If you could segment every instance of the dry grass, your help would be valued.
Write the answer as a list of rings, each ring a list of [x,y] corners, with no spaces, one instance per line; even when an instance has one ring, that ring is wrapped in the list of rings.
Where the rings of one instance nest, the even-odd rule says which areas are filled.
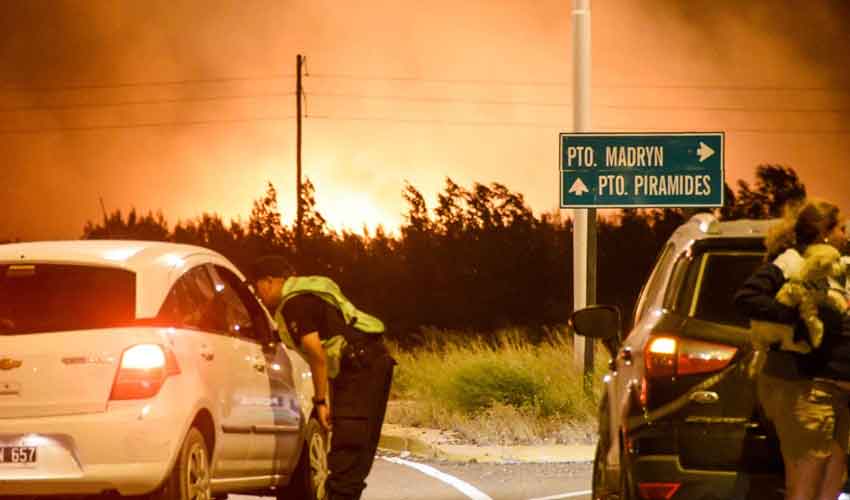
[[[466,441],[483,444],[521,444],[589,442],[594,436],[601,376],[606,357],[602,350],[598,351],[596,372],[590,394],[585,390],[582,376],[572,363],[572,338],[558,330],[549,332],[544,341],[536,344],[526,341],[527,335],[519,330],[504,330],[491,335],[462,335],[455,332],[429,331],[426,346],[410,352],[397,351],[393,354],[399,362],[393,388],[393,397],[405,403],[394,404],[388,415],[389,422],[405,425],[443,429],[457,433]]]

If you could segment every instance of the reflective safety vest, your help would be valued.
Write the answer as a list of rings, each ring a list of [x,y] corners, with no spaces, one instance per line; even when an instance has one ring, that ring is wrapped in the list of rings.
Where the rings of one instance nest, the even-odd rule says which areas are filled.
[[[278,332],[284,344],[291,348],[300,351],[300,347],[295,344],[288,330],[282,314],[283,307],[288,300],[296,296],[307,293],[313,294],[340,311],[346,324],[361,332],[369,334],[381,334],[386,330],[381,320],[358,309],[346,298],[337,284],[329,278],[322,276],[298,276],[288,278],[284,283],[282,291],[282,300],[275,312],[275,320],[278,325]],[[334,378],[339,374],[342,351],[346,343],[343,332],[338,332],[329,339],[323,340],[322,344],[328,360],[328,378]]]

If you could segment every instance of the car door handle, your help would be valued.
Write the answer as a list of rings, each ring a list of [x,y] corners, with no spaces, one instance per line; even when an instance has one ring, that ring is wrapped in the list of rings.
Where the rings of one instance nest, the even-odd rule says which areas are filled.
[[[253,361],[253,368],[257,371],[261,373],[265,371],[266,366],[265,362],[258,359]]]
[[[200,353],[200,355],[203,359],[207,361],[211,361],[213,360],[215,356],[214,351],[206,346],[202,346]]]

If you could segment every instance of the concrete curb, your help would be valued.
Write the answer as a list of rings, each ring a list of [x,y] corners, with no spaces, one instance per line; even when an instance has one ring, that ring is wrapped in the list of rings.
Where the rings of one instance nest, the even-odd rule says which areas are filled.
[[[379,442],[379,449],[392,452],[401,453],[407,452],[413,455],[425,458],[443,460],[451,460],[436,446],[432,445],[421,439],[408,436],[386,433],[382,432]]]
[[[419,429],[393,427],[388,429],[385,425],[380,438],[379,448],[385,451],[397,453],[405,453],[422,458],[452,462],[505,463],[585,463],[594,461],[595,445],[553,445],[531,446],[484,446],[445,444],[432,443],[418,435],[425,433]]]

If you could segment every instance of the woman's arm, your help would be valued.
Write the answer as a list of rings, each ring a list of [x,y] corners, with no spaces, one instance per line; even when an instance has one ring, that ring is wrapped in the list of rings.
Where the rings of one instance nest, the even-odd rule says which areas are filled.
[[[780,268],[770,262],[763,265],[751,276],[745,282],[734,298],[734,304],[743,314],[752,319],[789,324],[795,323],[799,318],[796,309],[780,303],[775,299],[776,294],[785,282],[784,276]]]

